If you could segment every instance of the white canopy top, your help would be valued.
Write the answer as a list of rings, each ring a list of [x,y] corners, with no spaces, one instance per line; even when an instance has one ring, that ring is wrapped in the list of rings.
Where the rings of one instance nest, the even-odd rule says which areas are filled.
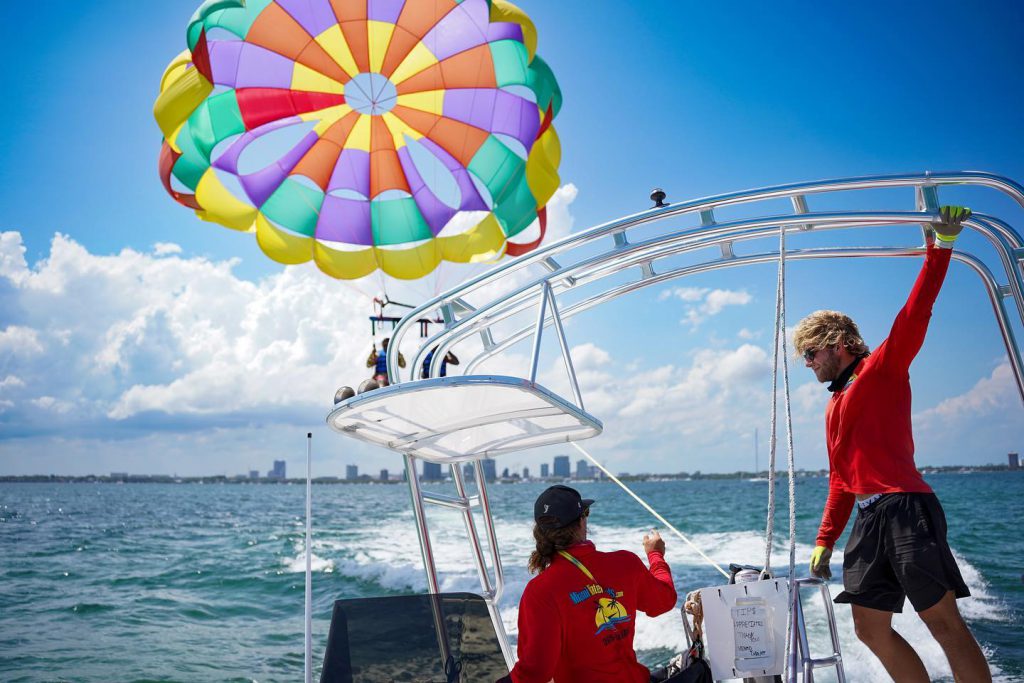
[[[503,376],[455,376],[414,381],[369,391],[342,402],[328,415],[327,422],[332,429],[348,436],[437,463],[460,462],[535,447],[589,438],[601,433],[603,426],[599,420],[544,388],[525,379]]]

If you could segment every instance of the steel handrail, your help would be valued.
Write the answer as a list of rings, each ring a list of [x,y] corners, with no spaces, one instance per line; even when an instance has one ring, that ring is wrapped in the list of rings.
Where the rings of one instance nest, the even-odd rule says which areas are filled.
[[[444,355],[451,347],[480,330],[531,308],[541,294],[540,288],[545,281],[556,284],[571,276],[578,284],[585,284],[622,269],[635,267],[642,263],[727,242],[739,242],[763,238],[778,232],[778,216],[762,219],[748,219],[715,225],[714,229],[695,228],[606,252],[548,274],[505,295],[500,304],[479,309],[429,338],[416,355],[414,363],[421,364],[423,351],[438,346],[435,355]],[[1011,228],[997,219],[979,215],[969,220],[966,224],[987,238],[999,254],[1010,281],[1010,290],[1024,324],[1024,300],[1021,273],[1007,253],[1011,248],[1007,236],[1020,238]],[[869,226],[875,224],[916,224],[936,219],[929,214],[916,212],[804,214],[801,218],[818,222],[822,230]],[[588,299],[586,309],[623,293],[693,273],[677,270],[621,285]],[[478,364],[527,335],[530,328],[524,327],[510,337],[484,350],[464,366],[466,374],[472,374]],[[739,256],[701,264],[700,272],[747,262]],[[1008,348],[1017,376],[1019,388],[1024,396],[1024,369],[1016,361],[1019,354]],[[563,319],[581,311],[580,304],[574,304],[561,311]],[[835,251],[836,256],[850,255],[858,252]],[[778,258],[777,252],[769,252],[767,258]],[[1005,325],[1000,321],[1006,342]],[[957,261],[963,252],[956,250]]]
[[[1015,200],[1020,206],[1024,208],[1024,187],[1009,178],[991,173],[975,171],[882,175],[778,185],[766,188],[727,193],[648,210],[608,222],[566,237],[507,263],[498,266],[429,300],[412,311],[401,321],[392,333],[393,341],[400,342],[413,322],[423,314],[447,304],[471,291],[533,264],[541,262],[569,249],[600,237],[622,233],[633,227],[677,215],[692,213],[724,206],[756,202],[779,198],[802,198],[809,194],[897,187],[920,187],[950,185],[974,185],[998,190]],[[388,372],[393,382],[401,381],[396,353],[387,357]],[[415,380],[416,365],[410,377]],[[807,214],[795,213],[791,216],[803,216]],[[398,343],[392,347],[398,349]]]

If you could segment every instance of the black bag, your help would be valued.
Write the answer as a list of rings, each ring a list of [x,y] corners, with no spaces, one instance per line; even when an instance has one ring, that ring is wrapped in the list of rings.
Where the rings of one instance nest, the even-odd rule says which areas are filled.
[[[670,676],[666,674],[679,666],[674,660],[666,670],[660,671],[651,677],[652,683],[714,683],[710,666],[703,657],[703,646],[699,640],[690,649],[685,659],[689,661],[685,669],[672,672]]]
[[[714,683],[710,666],[703,658],[698,658],[691,661],[690,665],[682,671],[665,680],[665,683]]]

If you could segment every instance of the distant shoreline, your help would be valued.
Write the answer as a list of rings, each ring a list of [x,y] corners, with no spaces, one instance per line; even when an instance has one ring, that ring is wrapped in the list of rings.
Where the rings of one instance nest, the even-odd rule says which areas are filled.
[[[135,483],[158,484],[222,484],[255,485],[299,484],[306,482],[304,478],[253,478],[225,475],[186,477],[167,475],[86,475],[78,476],[49,474],[48,475],[0,475],[0,483],[103,483],[112,484]],[[626,481],[706,480],[750,480],[767,479],[767,471],[758,472],[705,473],[698,472],[621,474],[617,478]],[[1008,465],[989,464],[985,465],[958,465],[920,468],[921,474],[934,474],[1024,471],[1024,468],[1011,469]],[[317,477],[311,481],[316,484],[405,484],[403,479],[390,479],[385,481],[364,475],[356,479],[346,479],[338,477]],[[610,481],[606,478],[596,479],[583,479],[554,477],[525,479],[516,476],[508,478],[498,478],[488,483],[535,483],[573,481],[586,482]],[[797,478],[827,477],[828,470],[797,470]],[[777,472],[777,478],[785,478],[785,471]],[[432,480],[440,483],[445,480]]]

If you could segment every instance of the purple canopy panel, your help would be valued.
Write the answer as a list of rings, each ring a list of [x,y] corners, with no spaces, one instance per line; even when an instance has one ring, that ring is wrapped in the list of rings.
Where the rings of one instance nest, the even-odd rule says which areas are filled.
[[[536,104],[506,91],[489,89],[456,89],[446,91],[444,102],[444,116],[461,121],[490,132],[506,134],[520,141],[527,150],[531,148],[540,125],[539,113]]]
[[[522,43],[524,39],[521,27],[517,24],[509,22],[499,22],[491,24],[487,27],[487,42],[494,42],[500,40],[513,40]]]
[[[235,83],[235,88],[260,87],[291,89],[294,62],[288,58],[256,45],[244,43],[241,51]]]
[[[318,139],[317,133],[311,131],[290,150],[282,156],[279,160],[258,172],[238,177],[243,187],[255,206],[261,207]]]
[[[505,134],[513,137],[520,141],[528,152],[534,144],[540,125],[540,114],[536,104],[525,99],[504,91],[498,90],[497,99],[489,129],[493,132]]]
[[[242,47],[246,44],[241,41],[208,41],[212,74],[214,84],[235,87],[236,78]]]
[[[489,207],[480,195],[468,173],[455,158],[434,142],[427,138],[423,138],[418,141],[439,159],[455,178],[461,193],[462,201],[458,209],[465,211],[473,211],[477,210],[488,211]]]
[[[476,46],[487,42],[487,29],[489,22],[489,6],[486,0],[467,0],[453,9],[424,36],[422,42],[438,60],[442,60]]]
[[[435,237],[458,211],[448,206],[433,193],[421,176],[412,160],[408,147],[404,146],[398,152],[400,163],[404,171],[415,202]]]
[[[370,192],[370,155],[366,151],[351,149],[344,149],[340,154],[328,186],[328,192],[341,189],[346,189],[354,191],[368,199]]]
[[[338,21],[329,3],[325,1],[295,0],[276,0],[276,4],[282,7],[291,17],[295,19],[310,36],[316,37]]]
[[[448,89],[444,95],[443,116],[467,123],[477,128],[490,132],[490,126],[493,115],[496,99],[496,89]]]
[[[212,165],[217,168],[235,174],[239,174],[238,164],[240,156],[248,146],[258,138],[279,129],[303,122],[301,118],[297,116],[270,122],[244,133],[219,156],[213,160]]]
[[[356,245],[373,246],[370,206],[369,201],[343,198],[328,194],[324,199],[318,219],[315,235],[317,239]]]
[[[368,19],[373,20],[395,24],[405,4],[405,0],[368,0]]]

